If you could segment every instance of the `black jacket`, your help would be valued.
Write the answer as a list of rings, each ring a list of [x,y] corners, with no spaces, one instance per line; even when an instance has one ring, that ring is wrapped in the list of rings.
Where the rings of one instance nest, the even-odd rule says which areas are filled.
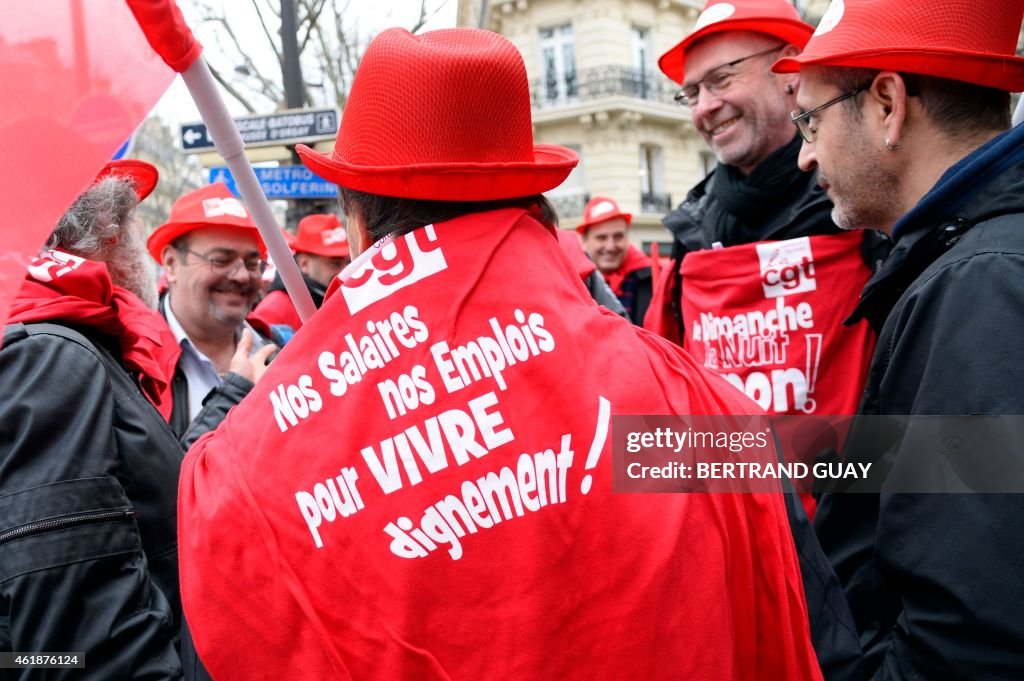
[[[719,168],[713,171],[689,192],[683,202],[663,218],[663,223],[674,236],[673,258],[679,250],[679,258],[691,251],[709,249],[716,243],[728,246],[764,240],[781,240],[821,234],[835,234],[841,231],[831,220],[832,205],[824,191],[818,186],[815,172],[803,173],[794,168],[799,179],[792,193],[791,200],[775,209],[762,211],[754,224],[730,212],[715,195],[714,186]]]
[[[85,652],[85,669],[45,671],[46,679],[179,679],[182,673],[177,649],[181,609],[178,582],[176,530],[177,480],[183,452],[170,429],[119,363],[117,344],[103,337],[52,324],[13,324],[6,328],[0,355],[0,530],[0,652]],[[0,670],[1,679],[41,678],[42,671]]]
[[[622,304],[610,288],[598,269],[594,269],[584,280],[584,284],[591,296],[598,304],[623,317],[628,317],[625,309]]]
[[[848,446],[847,457],[871,459],[890,471],[880,494],[829,494],[822,498],[815,521],[821,540],[847,591],[867,655],[867,672],[875,679],[939,679],[1004,680],[1024,678],[1024,536],[1024,496],[1002,494],[894,494],[895,483],[947,470],[952,459],[932,440],[921,440],[909,432],[889,445],[876,445],[874,451]],[[860,410],[863,415],[1024,415],[1024,368],[1021,339],[1024,334],[1024,160],[991,174],[992,159],[982,157],[958,180],[947,175],[924,201],[898,224],[898,238],[889,259],[866,286],[857,314],[883,324]],[[1020,418],[1003,423],[1013,430],[1000,448],[979,448],[965,432],[958,457],[973,454],[982,465],[991,466],[988,478],[1020,477],[1024,466],[1021,446],[1024,436]],[[948,475],[935,490],[984,488],[962,476]],[[854,434],[871,429],[877,443],[880,422],[863,420]],[[1019,150],[1024,129],[1015,131],[1002,144]]]
[[[193,420],[189,421],[188,400],[189,396],[187,379],[179,364],[176,368],[172,383],[173,409],[170,424],[172,429],[186,451],[202,435],[215,429],[223,420],[231,408],[241,402],[254,386],[253,382],[233,372],[228,373],[222,380],[221,384],[209,392],[203,402],[203,407]]]

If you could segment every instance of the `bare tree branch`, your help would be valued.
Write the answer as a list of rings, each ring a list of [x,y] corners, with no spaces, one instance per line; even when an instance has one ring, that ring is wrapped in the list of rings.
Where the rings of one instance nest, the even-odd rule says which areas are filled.
[[[299,50],[300,54],[304,52],[313,32],[318,26],[319,18],[327,4],[327,0],[313,0],[311,5],[307,4],[308,0],[304,0],[301,6],[307,10],[306,16],[300,19],[299,25],[306,24],[306,29],[305,34],[299,46]]]
[[[252,5],[256,12],[259,19],[262,30],[267,39],[269,45],[274,53],[283,74],[284,64],[283,52],[278,47],[269,29],[266,21],[260,8],[258,0],[252,0]]]
[[[219,24],[230,39],[237,53],[240,57],[249,76],[255,79],[259,83],[258,92],[274,103],[280,99],[281,91],[276,82],[263,76],[252,60],[243,48],[241,42],[235,33],[231,25],[224,15],[210,17],[207,21]],[[221,79],[222,83],[226,81]]]
[[[321,55],[322,63],[326,73],[327,79],[331,85],[335,105],[342,105],[345,88],[345,79],[343,74],[339,71],[338,62],[331,54],[321,26],[317,24],[314,30]]]
[[[295,0],[296,5],[299,58],[304,71],[303,98],[307,105],[315,104],[312,90],[321,88],[323,95],[334,100],[331,104],[344,105],[352,78],[358,67],[369,36],[361,30],[360,21],[364,0]],[[249,0],[261,26],[245,35],[238,34],[238,23],[232,26],[222,11],[213,9],[209,0],[193,0],[194,5],[201,9],[205,23],[213,24],[219,39],[206,44],[209,52],[219,48],[222,66],[217,78],[227,92],[250,111],[258,108],[262,97],[279,107],[283,97],[283,79],[284,63],[280,37],[280,9],[275,0]],[[416,19],[410,29],[414,33],[422,30],[451,0],[419,0]],[[277,60],[278,70],[257,69],[256,63],[263,41],[254,36],[261,31]],[[224,60],[245,77],[244,82],[229,72]]]
[[[224,78],[218,70],[208,64],[211,73],[216,81],[223,87],[225,91],[233,97],[250,113],[256,113],[256,108],[235,88]]]

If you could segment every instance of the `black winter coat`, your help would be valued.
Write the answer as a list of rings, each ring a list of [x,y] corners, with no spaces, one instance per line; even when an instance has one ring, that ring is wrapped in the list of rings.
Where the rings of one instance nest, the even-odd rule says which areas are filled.
[[[177,482],[183,452],[170,429],[118,362],[116,342],[54,324],[12,324],[6,329],[0,354],[0,496],[0,652],[85,652],[85,669],[45,670],[46,679],[179,679],[182,673],[177,649],[181,609],[178,581],[176,521]],[[0,670],[1,679],[40,678],[41,671]]]
[[[891,493],[895,481],[943,472],[945,481],[932,489],[964,490],[979,489],[969,478],[947,474],[957,465],[936,443],[908,435],[874,451],[848,451],[846,456],[873,460],[891,471],[880,494],[830,494],[821,499],[815,522],[824,547],[844,585],[862,635],[869,677],[880,680],[921,679],[1020,680],[1024,674],[1024,495],[986,493],[930,494]],[[1023,415],[1024,403],[1024,163],[1017,163],[979,190],[962,206],[905,221],[890,257],[866,287],[856,314],[884,324],[870,368],[860,413],[867,415]],[[988,482],[1021,478],[1024,467],[1024,429],[1019,418],[1004,421],[1003,446],[996,450],[976,449],[968,435],[958,456],[972,455],[988,469]],[[866,421],[859,427],[879,430],[878,421]]]

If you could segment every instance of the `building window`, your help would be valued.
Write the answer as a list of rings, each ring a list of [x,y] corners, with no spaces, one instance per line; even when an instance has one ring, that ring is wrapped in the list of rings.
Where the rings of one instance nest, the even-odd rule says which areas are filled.
[[[541,59],[544,100],[548,102],[563,101],[575,98],[578,92],[573,29],[571,24],[539,30],[540,39]]]
[[[653,55],[651,44],[651,30],[646,27],[633,26],[631,33],[631,42],[633,78],[637,88],[635,95],[643,99],[652,99],[655,92],[655,82]]]
[[[661,147],[656,145],[640,145],[639,173],[641,184],[641,199],[642,213],[665,213],[671,209],[671,199],[665,188],[663,161],[663,151]]]

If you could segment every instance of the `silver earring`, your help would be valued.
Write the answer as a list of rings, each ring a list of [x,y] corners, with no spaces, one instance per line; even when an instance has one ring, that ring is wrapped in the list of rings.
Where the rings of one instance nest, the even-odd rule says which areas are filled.
[[[891,151],[893,151],[899,149],[900,145],[898,143],[894,145],[890,142],[889,138],[885,138],[885,144],[887,148]]]

